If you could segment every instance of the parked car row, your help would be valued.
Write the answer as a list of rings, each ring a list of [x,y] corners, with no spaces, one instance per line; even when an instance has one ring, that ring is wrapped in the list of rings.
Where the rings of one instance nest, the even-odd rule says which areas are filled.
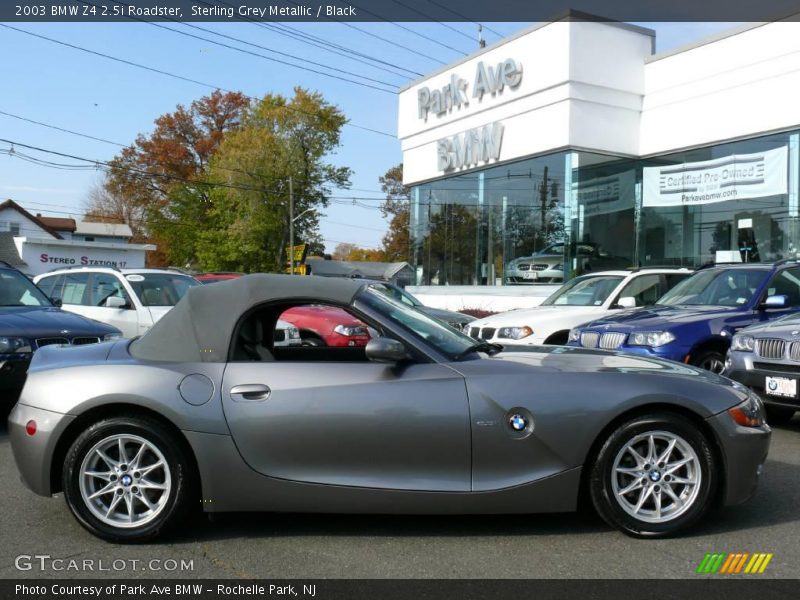
[[[15,401],[25,379],[27,368],[34,351],[47,344],[88,344],[117,337],[134,338],[145,333],[182,299],[191,287],[239,278],[244,274],[232,272],[216,272],[191,275],[179,269],[122,269],[102,267],[79,267],[58,269],[36,276],[32,282],[14,267],[4,264],[0,268],[0,389],[7,404]],[[305,346],[365,346],[372,335],[365,324],[339,308],[307,305],[290,308],[276,322],[271,332],[254,329],[251,333],[258,341],[268,334],[276,347]],[[378,290],[407,304],[426,311],[460,329],[473,318],[468,315],[425,307],[415,298],[400,288],[386,282],[374,282]]]
[[[281,511],[453,514],[559,512],[574,510],[586,498],[607,523],[631,536],[651,538],[672,535],[700,521],[713,506],[739,504],[753,495],[769,450],[770,434],[760,397],[739,383],[685,364],[587,347],[535,346],[514,349],[473,337],[386,291],[385,286],[362,280],[255,274],[212,285],[189,286],[183,298],[139,337],[81,346],[46,346],[34,352],[24,389],[9,418],[9,440],[22,479],[32,491],[46,497],[62,491],[73,517],[92,534],[116,543],[152,539],[179,522],[196,505],[208,512]],[[369,336],[365,344],[280,346],[270,334],[281,319],[294,318],[298,331],[312,315],[324,317],[331,335]],[[638,298],[626,287],[647,276],[645,271],[613,276],[619,298]],[[609,296],[589,301],[589,292],[571,283],[575,298],[602,306]],[[342,313],[351,320],[341,332]],[[656,286],[667,281],[659,271]]]
[[[473,338],[501,344],[506,347],[560,344],[590,349],[599,349],[690,364],[741,382],[764,396],[772,423],[787,421],[800,407],[798,384],[800,372],[800,265],[791,259],[771,264],[754,263],[706,266],[694,272],[672,268],[644,268],[625,271],[608,271],[575,278],[563,286],[536,308],[512,311],[472,322],[468,331]]]

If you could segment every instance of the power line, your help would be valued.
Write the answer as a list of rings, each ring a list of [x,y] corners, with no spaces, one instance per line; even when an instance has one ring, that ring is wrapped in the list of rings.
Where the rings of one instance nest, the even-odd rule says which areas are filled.
[[[429,19],[433,22],[437,22],[439,25],[452,31],[468,39],[474,43],[475,39],[463,32],[451,26],[446,23],[440,21],[421,11],[398,0],[390,0],[398,5],[407,9],[427,19]]]
[[[468,53],[448,45],[442,42],[426,36],[410,28],[388,20],[366,9],[348,1],[348,5],[355,7],[367,14],[369,14],[380,20],[391,24],[396,27],[406,31],[429,42],[436,44],[459,54],[464,55]],[[342,4],[341,0],[336,1]]]
[[[341,45],[310,34],[292,29],[285,24],[276,22],[264,23],[248,17],[239,17],[239,19],[289,38],[366,65],[401,77],[408,77],[397,70],[404,71],[408,74],[421,77],[423,74]],[[233,5],[223,0],[213,0],[218,5],[224,5],[234,9]],[[202,4],[211,7],[216,6],[202,0],[196,0]]]
[[[125,147],[127,145],[116,142],[71,130],[50,124],[17,115],[0,110],[0,115],[6,116],[55,130],[93,140],[121,147]]]
[[[145,65],[128,60],[106,54],[22,29],[0,22],[1,27],[56,44],[103,58],[179,80],[212,89],[230,93],[235,91],[223,87]],[[394,134],[357,124],[347,121],[345,125],[387,137],[396,138]],[[315,115],[297,108],[285,105],[281,108],[309,116]],[[260,101],[257,97],[247,95],[248,98],[254,101]]]
[[[143,23],[174,33],[206,42],[238,52],[276,63],[292,67],[327,77],[388,93],[396,94],[395,90],[387,89],[341,76],[332,74],[278,58],[271,57],[227,44],[209,38],[172,28],[161,24],[133,16],[128,16],[129,19]],[[208,29],[199,26],[169,18],[167,20],[181,24],[187,27],[208,33],[283,56],[297,58],[289,54]],[[393,84],[306,59],[302,59],[307,63],[331,70],[350,75],[391,87]],[[126,7],[131,6],[118,0],[112,0],[116,3]],[[95,7],[97,6],[83,0],[79,0],[84,4]]]
[[[448,64],[444,61],[442,61],[422,52],[383,37],[344,21],[326,16],[324,18],[329,21],[336,22],[374,38],[407,51],[414,54],[442,65]],[[301,8],[302,5],[292,0],[286,0],[290,3]]]
[[[504,35],[489,27],[482,23],[477,22],[470,19],[464,15],[440,3],[435,0],[426,0],[430,3],[460,18],[470,22],[477,25],[481,25],[485,30],[489,31],[494,34],[501,38],[505,37]]]

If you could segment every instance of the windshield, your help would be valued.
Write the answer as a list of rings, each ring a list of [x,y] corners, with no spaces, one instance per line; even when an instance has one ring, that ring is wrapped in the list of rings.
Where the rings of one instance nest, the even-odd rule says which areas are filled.
[[[451,359],[455,359],[463,354],[470,348],[476,345],[475,340],[440,321],[423,313],[377,289],[375,285],[371,285],[358,296],[358,300],[384,315],[393,323],[429,344]]]
[[[697,305],[742,306],[747,305],[768,275],[769,271],[762,269],[738,269],[701,271],[683,281],[657,301],[658,305]]]
[[[592,276],[577,278],[572,280],[560,288],[542,303],[542,305],[598,306],[604,303],[624,278],[623,276]]]
[[[422,303],[410,294],[399,288],[380,283],[376,283],[371,286],[373,288],[393,299],[400,301],[410,306],[422,306]]]
[[[8,270],[0,270],[0,308],[4,307],[35,306],[52,306],[50,300],[26,277],[19,272]]]
[[[190,287],[201,285],[198,281],[189,276],[177,273],[136,273],[124,275],[144,307],[145,306],[174,306],[186,293]]]

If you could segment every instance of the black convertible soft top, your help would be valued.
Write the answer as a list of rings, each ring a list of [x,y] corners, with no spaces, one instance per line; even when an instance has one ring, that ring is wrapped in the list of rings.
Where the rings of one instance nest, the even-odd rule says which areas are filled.
[[[146,360],[178,362],[225,362],[228,358],[228,349],[237,323],[242,315],[254,307],[267,302],[295,300],[348,305],[365,284],[356,280],[310,276],[296,276],[277,274],[255,274],[228,281],[190,288],[185,296],[143,336],[130,344],[131,356]]]

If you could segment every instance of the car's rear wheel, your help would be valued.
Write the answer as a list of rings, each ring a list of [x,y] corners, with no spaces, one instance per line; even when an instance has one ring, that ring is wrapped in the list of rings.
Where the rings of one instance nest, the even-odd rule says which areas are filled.
[[[795,410],[791,408],[771,405],[766,405],[767,421],[769,425],[782,425],[787,423],[794,417]]]
[[[142,541],[151,539],[173,524],[186,511],[182,510],[190,499],[189,462],[185,452],[167,428],[156,420],[140,417],[115,417],[96,422],[88,428],[74,441],[67,454],[63,476],[63,483],[67,504],[78,521],[93,534],[109,541],[120,542]]]
[[[629,535],[636,537],[664,537],[674,534],[696,522],[710,507],[717,480],[716,462],[710,443],[696,425],[684,417],[670,413],[658,413],[634,418],[620,425],[607,438],[600,449],[590,472],[590,493],[595,509],[607,523]]]
[[[717,374],[721,374],[725,369],[725,355],[719,351],[713,350],[706,351],[701,351],[692,361],[693,365]]]

